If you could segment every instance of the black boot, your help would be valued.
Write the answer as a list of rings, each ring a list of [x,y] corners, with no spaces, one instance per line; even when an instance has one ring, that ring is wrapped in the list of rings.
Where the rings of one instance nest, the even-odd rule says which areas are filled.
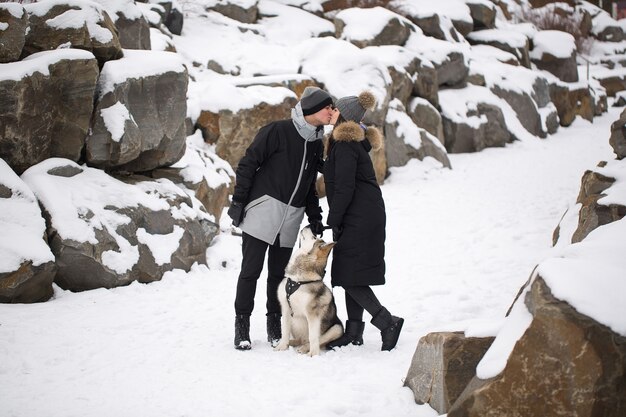
[[[391,351],[396,345],[404,322],[403,318],[398,317],[391,315],[387,309],[383,307],[372,319],[371,323],[379,329],[381,330],[382,345],[381,350],[384,351]]]
[[[363,345],[363,335],[365,323],[363,321],[351,320],[347,320],[344,334],[339,338],[333,341],[329,342],[326,346],[327,349],[333,349],[337,347],[347,346],[348,344],[359,345]]]
[[[266,317],[267,317],[266,325],[267,331],[267,338],[270,343],[272,347],[276,347],[281,339],[281,314],[277,313],[268,313]]]
[[[234,341],[235,349],[240,350],[251,350],[251,343],[249,334],[250,324],[250,315],[236,315],[235,326],[235,334]]]

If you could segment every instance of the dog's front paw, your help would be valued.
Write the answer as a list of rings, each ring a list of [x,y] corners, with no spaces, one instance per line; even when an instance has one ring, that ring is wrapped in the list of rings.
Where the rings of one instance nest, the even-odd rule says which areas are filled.
[[[274,351],[283,351],[288,349],[289,348],[289,344],[288,340],[282,339],[281,339],[279,343],[274,347]]]
[[[302,345],[297,348],[297,352],[303,354],[308,354],[310,349],[310,345],[307,343]]]

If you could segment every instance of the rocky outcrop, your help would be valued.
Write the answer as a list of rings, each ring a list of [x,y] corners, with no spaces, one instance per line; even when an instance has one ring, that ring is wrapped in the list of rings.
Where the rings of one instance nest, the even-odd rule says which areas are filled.
[[[3,71],[0,75],[0,95],[3,99],[0,108],[0,156],[19,174],[32,165],[51,157],[62,157],[77,161],[81,158],[93,108],[93,100],[98,74],[98,63],[89,51],[65,50],[43,52],[28,58],[27,63],[30,70],[25,72],[16,68],[25,68],[22,62],[3,64]],[[18,78],[11,74],[19,74]]]
[[[186,130],[185,126],[186,108],[186,95],[188,80],[187,72],[177,55],[167,52],[127,50],[126,57],[120,60],[108,62],[103,68],[99,83],[99,94],[97,98],[91,131],[87,139],[86,154],[86,162],[92,166],[132,172],[142,172],[169,165],[179,160],[185,149]],[[138,68],[139,73],[129,72],[124,68]]]
[[[414,395],[417,404],[428,404],[440,414],[445,414],[475,375],[477,365],[493,341],[494,337],[467,337],[461,332],[439,332],[428,334],[420,339],[412,359],[410,367],[403,385],[410,388]]]
[[[626,389],[624,385],[624,371],[626,364],[626,338],[578,311],[567,303],[554,297],[542,277],[538,275],[525,298],[525,303],[532,316],[531,324],[515,345],[502,372],[493,378],[484,380],[475,377],[448,412],[448,417],[509,416],[513,417],[546,415],[567,417],[572,416],[584,417],[601,416],[617,417],[626,413]]]
[[[92,52],[99,62],[100,68],[107,61],[121,58],[123,54],[115,26],[107,12],[94,2],[76,2],[72,5],[53,2],[40,2],[25,5],[29,20],[29,29],[27,33],[22,56],[30,55],[34,53],[58,48],[62,46],[82,49]],[[74,21],[85,21],[81,26],[66,20],[67,13],[71,13]],[[92,16],[98,16],[95,22]]]
[[[24,9],[20,4],[14,3],[0,3],[0,32],[0,64],[10,62],[17,61],[22,53],[22,49],[25,43],[26,30],[28,25],[28,17]]]

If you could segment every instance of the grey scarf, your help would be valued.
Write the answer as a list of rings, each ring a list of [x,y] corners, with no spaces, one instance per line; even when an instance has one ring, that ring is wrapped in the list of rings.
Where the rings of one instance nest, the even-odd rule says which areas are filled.
[[[324,130],[322,126],[317,127],[310,124],[306,121],[302,112],[301,105],[299,101],[291,111],[291,117],[295,127],[300,135],[307,141],[311,142],[322,139],[324,134]]]

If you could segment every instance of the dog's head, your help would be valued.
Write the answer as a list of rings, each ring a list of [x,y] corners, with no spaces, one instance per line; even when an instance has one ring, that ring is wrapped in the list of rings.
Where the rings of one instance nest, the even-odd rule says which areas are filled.
[[[286,274],[293,278],[300,280],[307,280],[316,279],[314,275],[320,278],[323,278],[328,259],[330,252],[334,246],[335,242],[326,243],[323,239],[316,237],[308,226],[300,231],[299,247],[294,252],[286,269]]]

